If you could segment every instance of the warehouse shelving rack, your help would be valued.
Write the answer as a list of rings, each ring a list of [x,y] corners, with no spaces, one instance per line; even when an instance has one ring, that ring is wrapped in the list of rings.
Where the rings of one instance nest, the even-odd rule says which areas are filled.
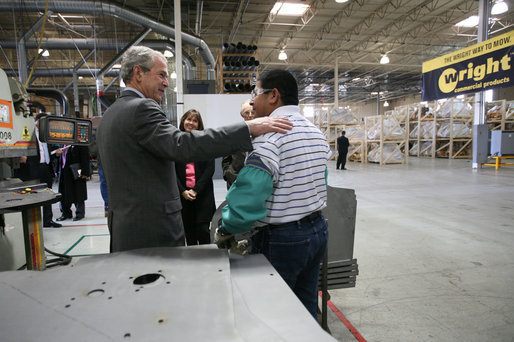
[[[489,127],[489,131],[496,130],[510,130],[514,129],[514,101],[499,100],[487,103],[486,104],[486,123]]]
[[[438,101],[436,108],[434,112],[434,117],[436,121],[437,132],[435,140],[436,143],[435,156],[452,159],[464,158],[468,159],[472,157],[473,122],[474,104],[474,97],[467,97],[463,99],[452,98],[441,101]]]
[[[258,65],[250,67],[240,64],[250,60],[257,61],[257,53],[255,50],[250,53],[239,52],[229,53],[224,49],[220,49],[216,63],[216,92],[220,94],[239,94],[250,93],[258,78]],[[238,65],[229,66],[225,65],[226,62],[233,62]],[[225,85],[235,85],[229,89]]]
[[[377,162],[382,165],[386,164],[401,163],[407,163],[408,157],[408,113],[400,113],[394,110],[385,112],[383,115],[365,117],[365,129],[366,133],[365,137],[366,155],[367,162]],[[370,157],[375,155],[378,152],[378,158],[370,161]]]

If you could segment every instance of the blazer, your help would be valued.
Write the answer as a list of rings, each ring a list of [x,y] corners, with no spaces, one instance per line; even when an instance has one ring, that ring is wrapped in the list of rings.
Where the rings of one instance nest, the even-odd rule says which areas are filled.
[[[70,164],[80,163],[81,174],[85,176],[91,176],[89,150],[87,146],[70,146],[66,153],[66,158],[64,168],[62,165],[62,154],[58,166],[60,171],[59,186],[59,191],[62,195],[61,202],[63,203],[70,204],[80,202],[87,200],[87,185],[85,179],[79,179],[75,180],[72,173]]]
[[[181,203],[177,183],[174,161],[182,161],[207,160],[241,151],[249,151],[253,148],[248,127],[244,122],[215,129],[209,129],[188,133],[182,132],[171,124],[156,101],[148,98],[142,98],[132,91],[126,89],[117,100],[106,111],[98,128],[97,135],[97,142],[102,165],[108,188],[108,200],[109,206],[108,225],[111,236],[111,252],[151,247],[178,246],[184,245],[184,233],[181,215]]]
[[[188,202],[193,206],[196,222],[210,222],[216,209],[213,183],[212,179],[215,169],[215,163],[214,160],[204,161],[194,162],[195,170],[195,185],[192,189],[198,194],[195,200],[191,202],[180,196],[183,206]],[[175,165],[179,190],[179,194],[188,189],[186,186],[186,163],[180,162],[176,162]]]

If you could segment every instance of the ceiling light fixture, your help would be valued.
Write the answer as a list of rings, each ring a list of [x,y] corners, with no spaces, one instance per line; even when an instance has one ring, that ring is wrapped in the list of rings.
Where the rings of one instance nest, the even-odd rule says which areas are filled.
[[[283,50],[281,50],[278,56],[278,59],[281,60],[287,60],[287,55],[285,51]]]
[[[475,15],[473,15],[469,17],[468,18],[461,21],[456,24],[455,25],[455,26],[462,27],[473,27],[478,26],[479,20],[479,16]]]
[[[48,50],[39,49],[38,52],[40,54],[44,57],[48,57],[50,55]]]
[[[502,0],[498,0],[500,1],[496,1],[492,7],[491,12],[492,15],[495,15],[502,14],[508,11],[508,5]]]
[[[386,55],[388,54],[384,54],[380,60],[380,64],[388,64],[390,61],[388,56]]]
[[[384,103],[384,107],[389,107],[389,102],[388,104],[387,99]]]
[[[170,58],[174,56],[174,55],[171,51],[167,50],[164,51],[164,55],[166,58]]]
[[[349,0],[335,0],[336,3],[344,3],[348,1]]]
[[[175,71],[173,71],[170,76],[171,79],[176,79],[177,77],[177,75]]]
[[[310,6],[308,4],[302,3],[298,1],[297,2],[293,2],[277,1],[272,9],[270,13],[273,15],[296,16],[301,16],[308,10]]]

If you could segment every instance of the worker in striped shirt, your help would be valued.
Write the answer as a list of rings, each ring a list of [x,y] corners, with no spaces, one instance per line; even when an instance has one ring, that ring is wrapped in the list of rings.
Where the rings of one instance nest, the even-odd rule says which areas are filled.
[[[293,129],[286,134],[268,133],[253,139],[254,150],[247,157],[244,167],[226,195],[227,204],[222,211],[222,223],[215,233],[215,241],[220,248],[231,248],[236,244],[233,234],[239,234],[254,229],[256,233],[251,238],[251,253],[263,253],[266,257],[312,315],[317,321],[317,293],[320,264],[326,250],[328,235],[327,224],[320,210],[326,206],[327,196],[327,162],[331,154],[326,138],[323,133],[301,114],[298,105],[298,89],[296,80],[287,70],[271,70],[262,75],[253,91],[251,104],[257,118],[266,116],[288,118],[293,124]]]

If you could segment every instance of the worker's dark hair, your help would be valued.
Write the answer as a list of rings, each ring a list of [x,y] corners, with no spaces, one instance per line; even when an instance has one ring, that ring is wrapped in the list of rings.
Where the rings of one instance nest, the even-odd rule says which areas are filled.
[[[347,132],[343,130],[341,133],[343,134],[341,135],[345,135],[346,133]]]
[[[298,89],[297,82],[293,75],[289,72],[285,70],[273,69],[263,73],[259,80],[263,89],[271,89],[276,88],[280,94],[283,105],[298,105]]]
[[[36,121],[37,121],[41,118],[50,115],[47,113],[40,113],[36,115],[34,119]]]
[[[197,110],[193,109],[189,109],[181,118],[179,128],[181,131],[185,131],[184,124],[185,120],[189,117],[193,117],[197,119],[198,123],[198,130],[204,130],[204,126],[202,118],[200,114]]]

